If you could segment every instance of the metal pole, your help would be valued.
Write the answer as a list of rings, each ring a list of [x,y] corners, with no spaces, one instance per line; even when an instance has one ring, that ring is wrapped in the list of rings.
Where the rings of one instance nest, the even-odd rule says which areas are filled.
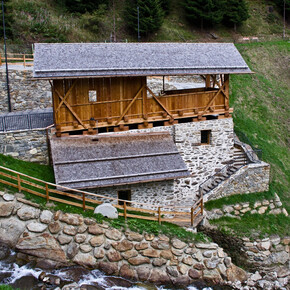
[[[140,32],[139,27],[140,29],[139,20],[139,6],[137,7],[137,11],[138,25],[138,41],[140,41]]]
[[[4,52],[5,56],[6,70],[6,84],[7,88],[8,106],[8,111],[10,112],[12,111],[11,104],[10,94],[9,81],[8,67],[7,58],[6,40],[5,22],[4,11],[4,1],[2,0],[2,9],[3,21],[3,25],[4,43]]]
[[[285,9],[286,11],[285,7],[286,9],[285,5],[286,7],[285,2],[287,1],[284,0],[283,13],[283,19],[284,23],[283,24],[283,39],[285,39],[286,35],[285,36],[286,32],[285,34],[286,26],[285,24],[286,20],[286,16]]]

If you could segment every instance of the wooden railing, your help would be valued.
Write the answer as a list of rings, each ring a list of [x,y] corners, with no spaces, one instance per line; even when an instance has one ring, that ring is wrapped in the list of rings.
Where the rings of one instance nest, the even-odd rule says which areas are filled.
[[[161,224],[161,222],[184,223],[189,223],[192,227],[197,217],[201,217],[203,214],[203,196],[191,206],[177,206],[157,205],[124,200],[100,195],[80,190],[70,188],[43,181],[41,180],[4,167],[0,165],[0,183],[16,188],[20,192],[24,191],[43,198],[48,202],[53,201],[82,208],[84,210],[93,210],[96,208],[92,205],[99,205],[106,201],[111,203],[116,208],[119,210],[119,216],[123,216],[125,219],[130,218],[157,221]],[[66,191],[59,191],[60,188]],[[118,203],[120,202],[124,203],[121,205]]]
[[[7,62],[9,65],[16,64],[20,64],[24,66],[24,67],[29,66],[33,66],[33,54],[19,54],[7,53]],[[5,56],[0,54],[0,65],[4,64],[5,62]]]

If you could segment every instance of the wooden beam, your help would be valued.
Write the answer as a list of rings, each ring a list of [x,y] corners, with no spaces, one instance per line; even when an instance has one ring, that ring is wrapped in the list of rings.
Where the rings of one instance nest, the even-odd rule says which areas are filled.
[[[167,114],[172,118],[173,118],[172,114],[170,112],[159,100],[153,92],[147,85],[146,88],[152,96],[154,99]]]
[[[86,128],[86,127],[82,121],[78,116],[73,110],[69,103],[65,100],[64,99],[58,91],[58,90],[54,88],[55,93],[56,92],[59,97],[63,102],[68,109],[71,113],[76,119],[84,128],[85,130]]]
[[[210,75],[206,75],[206,88],[210,88],[211,86],[211,76]]]
[[[64,97],[61,98],[61,101],[57,108],[55,112],[56,114],[60,109],[60,108],[70,93],[75,86],[77,82],[77,80],[74,80],[73,84],[72,85],[67,92]],[[60,97],[60,96],[58,93],[59,97]]]
[[[228,99],[229,97],[225,90],[223,89],[224,85],[226,89],[225,82],[222,86],[219,84],[220,83],[216,81],[216,77],[214,80],[213,78],[214,84],[215,86],[215,84],[220,88],[218,89],[222,89],[222,91],[225,97]]]
[[[134,97],[129,104],[122,113],[121,115],[116,122],[115,125],[118,125],[128,111],[136,100],[146,85],[143,85],[138,91]]]

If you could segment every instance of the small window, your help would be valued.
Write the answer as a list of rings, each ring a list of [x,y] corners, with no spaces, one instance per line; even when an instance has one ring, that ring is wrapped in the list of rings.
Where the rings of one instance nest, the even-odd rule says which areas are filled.
[[[118,191],[118,199],[126,200],[131,201],[131,190],[120,190],[122,191]],[[122,201],[118,201],[119,206],[120,205],[122,205],[125,203]]]
[[[89,93],[89,102],[97,102],[97,92],[95,91],[90,90]]]
[[[202,130],[201,133],[201,144],[210,144],[210,142],[211,130]]]

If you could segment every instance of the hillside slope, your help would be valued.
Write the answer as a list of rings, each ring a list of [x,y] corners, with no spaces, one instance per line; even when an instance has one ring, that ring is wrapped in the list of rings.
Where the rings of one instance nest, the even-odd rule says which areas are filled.
[[[290,184],[290,154],[289,150],[290,140],[289,136],[290,120],[290,78],[289,57],[290,47],[289,42],[284,42],[271,42],[244,44],[238,44],[237,47],[244,58],[252,70],[256,74],[250,75],[235,75],[231,77],[231,104],[234,108],[234,120],[236,130],[245,133],[252,143],[263,150],[263,160],[271,164],[271,175],[272,179],[271,186],[280,196],[289,213],[290,210],[289,190]]]

